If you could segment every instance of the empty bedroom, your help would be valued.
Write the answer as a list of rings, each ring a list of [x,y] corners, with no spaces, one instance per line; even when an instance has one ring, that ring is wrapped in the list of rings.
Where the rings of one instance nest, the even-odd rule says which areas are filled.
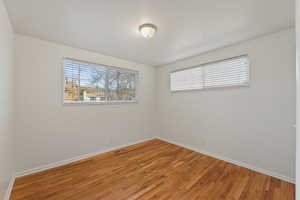
[[[0,200],[222,200],[300,200],[300,137],[296,137],[300,129],[300,95],[300,44],[300,5],[296,0],[229,0],[225,1],[209,0],[133,0],[129,1],[113,0],[109,1],[99,0],[0,0]]]

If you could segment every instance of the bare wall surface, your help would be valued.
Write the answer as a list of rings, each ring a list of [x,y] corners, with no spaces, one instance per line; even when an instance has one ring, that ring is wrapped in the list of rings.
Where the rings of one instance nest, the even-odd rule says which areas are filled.
[[[83,50],[73,48],[20,35],[16,35],[16,63],[17,105],[17,138],[16,142],[17,162],[17,172],[60,161],[84,154],[94,152],[110,149],[117,146],[152,137],[156,133],[154,121],[155,70],[153,67],[135,63]],[[138,103],[106,105],[62,105],[62,99],[63,83],[62,76],[62,63],[63,57],[68,57],[86,61],[132,69],[139,71]]]
[[[3,199],[8,185],[13,173],[14,153],[13,147],[14,133],[14,124],[13,120],[14,116],[14,73],[14,69],[13,65],[14,61],[14,36],[12,28],[8,18],[6,9],[4,5],[3,0],[0,0],[0,92],[1,90],[0,99],[0,199]]]
[[[295,178],[295,130],[293,126],[295,122],[295,37],[293,28],[276,33],[244,42],[164,66],[157,69],[157,98],[160,136],[197,149],[206,151],[227,157],[238,161],[242,161],[260,168],[272,171],[291,178]],[[250,87],[231,88],[171,93],[169,89],[169,75],[171,71],[212,61],[238,56],[248,54],[251,62],[251,80]]]
[[[280,174],[293,179],[295,175],[295,130],[293,126],[295,122],[295,37],[293,28],[244,42],[154,69],[153,67],[135,63],[91,52],[44,41],[21,35],[16,35],[16,42],[17,50],[16,54],[17,114],[17,137],[16,141],[17,167],[18,172],[67,159],[84,154],[109,149],[121,145],[157,136],[184,144],[191,147],[220,155]],[[81,60],[139,70],[138,104],[101,105],[80,105],[66,106],[62,105],[62,57],[69,57]],[[240,55],[248,54],[251,62],[251,80],[250,87],[233,88],[171,93],[169,89],[169,73],[174,70]]]
[[[296,69],[297,92],[296,90],[297,96],[296,108],[297,112],[297,120],[296,147],[297,147],[296,154],[296,200],[300,200],[300,0],[296,0],[296,60],[297,64]]]

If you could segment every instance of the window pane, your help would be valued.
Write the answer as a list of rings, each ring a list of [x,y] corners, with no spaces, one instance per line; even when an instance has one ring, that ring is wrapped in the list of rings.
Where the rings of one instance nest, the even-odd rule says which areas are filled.
[[[136,72],[128,70],[94,64],[80,62],[76,61],[68,60],[64,60],[64,77],[65,81],[64,96],[64,101],[67,103],[82,102],[93,103],[98,102],[121,101],[130,101],[135,100],[136,88]]]
[[[249,85],[249,58],[246,56],[241,56],[235,58],[219,61],[198,66],[190,69],[186,69],[181,71],[173,72],[170,75],[170,79],[171,91],[176,91],[197,89],[212,88],[218,87],[237,86]]]
[[[105,80],[106,72],[105,68],[98,67],[94,67],[82,64],[81,66],[80,64],[80,100],[83,101],[89,102],[90,101],[97,101],[97,102],[101,101],[105,101]]]
[[[170,78],[171,80],[171,90],[174,91],[186,90],[201,89],[203,88],[203,75],[202,68],[198,67],[196,68],[194,68],[181,71],[175,72],[172,73]]]
[[[118,96],[120,100],[134,100],[135,98],[135,73],[125,72],[120,72],[119,79]]]
[[[64,80],[65,84],[64,93],[64,99],[68,101],[75,101],[79,100],[79,69],[77,64],[73,64],[73,63],[69,61],[65,61],[64,64]]]
[[[108,70],[107,73],[107,99],[108,101],[112,101],[119,100],[118,95],[118,80],[119,72],[116,70]]]
[[[248,84],[249,78],[249,71],[248,67],[249,65],[248,58],[246,57],[239,57],[241,58],[237,58],[228,60],[221,62],[211,64],[204,67],[205,81],[205,88],[222,87],[231,86],[244,85]]]

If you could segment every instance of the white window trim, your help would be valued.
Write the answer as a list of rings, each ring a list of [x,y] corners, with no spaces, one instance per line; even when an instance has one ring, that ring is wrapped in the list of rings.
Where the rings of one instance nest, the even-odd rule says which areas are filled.
[[[62,60],[62,77],[61,82],[62,80],[62,90],[61,88],[62,93],[61,100],[62,98],[62,103],[64,106],[81,105],[106,105],[125,104],[137,104],[138,102],[139,92],[139,71],[126,68],[117,67],[103,64],[96,63],[68,57],[63,57]],[[64,62],[65,60],[69,60],[75,62],[85,64],[90,64],[94,66],[103,66],[107,68],[119,70],[126,71],[133,73],[135,73],[135,99],[133,100],[110,101],[93,102],[77,101],[65,101],[64,98],[65,83]]]
[[[216,60],[200,64],[195,65],[188,67],[183,68],[171,71],[169,74],[169,91],[172,93],[178,93],[194,91],[201,91],[220,90],[237,88],[246,87],[250,87],[251,77],[251,72],[250,68],[251,64],[251,60],[249,59],[249,64],[248,71],[249,79],[248,83],[236,85],[228,86],[222,86],[209,88],[195,89],[176,90],[172,90],[171,83],[171,74],[175,72],[178,72],[190,69],[201,67],[203,67],[207,65],[229,60],[242,57],[246,57],[250,58],[248,54],[242,54],[242,55],[231,57],[223,59]]]

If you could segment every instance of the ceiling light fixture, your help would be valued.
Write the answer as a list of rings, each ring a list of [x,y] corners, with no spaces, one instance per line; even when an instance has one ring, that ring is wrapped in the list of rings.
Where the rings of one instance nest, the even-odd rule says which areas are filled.
[[[157,27],[155,25],[151,24],[147,23],[149,24],[144,24],[139,27],[139,30],[143,37],[147,38],[148,39],[152,38],[155,34],[157,30]]]

